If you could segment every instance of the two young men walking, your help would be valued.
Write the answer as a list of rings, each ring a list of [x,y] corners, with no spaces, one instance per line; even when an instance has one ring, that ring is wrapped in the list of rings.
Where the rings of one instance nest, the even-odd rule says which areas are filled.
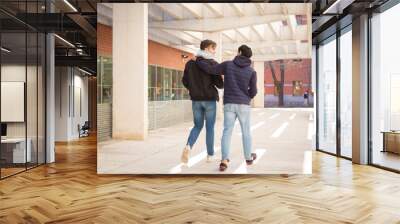
[[[244,156],[247,164],[251,165],[256,158],[256,154],[252,152],[252,145],[250,125],[250,116],[251,112],[250,103],[251,99],[257,94],[257,78],[256,73],[251,66],[251,61],[252,51],[248,46],[244,45],[239,47],[237,56],[231,61],[226,61],[219,64],[212,59],[212,56],[215,52],[216,45],[213,41],[207,40],[203,40],[200,46],[200,50],[196,56],[196,61],[192,60],[187,63],[182,81],[185,86],[189,91],[191,97],[193,110],[194,124],[188,139],[187,145],[182,154],[182,162],[187,163],[189,159],[189,153],[201,130],[205,119],[206,123],[206,137],[208,158],[209,162],[214,155],[213,141],[216,110],[216,101],[218,101],[218,93],[216,88],[220,88],[224,87],[224,95],[223,99],[224,107],[224,128],[221,143],[222,156],[220,166],[221,171],[225,171],[228,167],[231,144],[231,138],[236,119],[238,119],[241,127]],[[199,115],[196,105],[199,104],[205,105],[201,107],[204,114],[210,113],[209,117]],[[208,91],[216,93],[216,97],[212,98],[202,97],[197,96],[208,96]],[[223,82],[221,75],[225,76]],[[206,105],[214,105],[207,108]]]

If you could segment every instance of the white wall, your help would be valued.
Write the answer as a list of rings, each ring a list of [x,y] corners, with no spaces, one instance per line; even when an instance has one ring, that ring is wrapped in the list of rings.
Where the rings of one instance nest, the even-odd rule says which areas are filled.
[[[55,141],[68,141],[79,138],[78,124],[83,125],[88,119],[88,78],[75,68],[67,67],[56,67],[55,100]],[[79,106],[81,104],[81,111],[80,113]]]
[[[1,68],[1,81],[6,82],[11,81],[26,82],[25,78],[26,74],[26,68],[28,72],[28,74],[35,73],[36,75],[36,67],[32,67],[32,66],[25,67],[25,65],[2,65]],[[25,137],[25,122],[7,122],[7,136],[10,137]],[[35,115],[34,113],[35,118],[29,116],[34,114],[28,113],[28,121],[30,122],[34,120],[35,122],[36,120],[36,113]],[[28,98],[29,97],[36,97],[36,88],[34,93],[27,93]],[[28,125],[28,128],[32,127],[32,125]],[[2,108],[3,111],[6,108]],[[33,100],[28,100],[29,102]]]

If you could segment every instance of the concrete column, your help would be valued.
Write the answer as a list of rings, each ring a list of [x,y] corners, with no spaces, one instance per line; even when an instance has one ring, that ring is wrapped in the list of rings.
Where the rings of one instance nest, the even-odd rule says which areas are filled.
[[[368,31],[368,19],[367,15],[363,15],[353,20],[352,31],[352,71],[353,75],[352,82],[352,93],[353,97],[352,102],[352,159],[354,163],[363,164],[367,164],[368,160],[368,86],[368,43],[367,37]]]
[[[73,80],[72,73],[72,67],[57,67],[55,70],[55,105],[55,129],[56,127],[55,134],[55,141],[69,141],[73,139],[71,139],[72,125],[72,119],[73,99],[73,93],[72,78]]]
[[[46,35],[46,78],[46,163],[50,163],[55,162],[55,146],[54,142],[55,136],[55,45],[54,34],[50,33]]]
[[[265,70],[263,61],[255,61],[253,65],[255,72],[256,70],[257,76],[257,88],[258,92],[256,96],[254,98],[252,102],[252,106],[255,107],[260,108],[264,108],[264,70]]]
[[[147,3],[139,3],[135,4],[113,4],[113,103],[112,108],[113,130],[112,137],[118,139],[144,140],[147,136],[148,132],[148,95],[147,91],[148,87],[148,7]]]

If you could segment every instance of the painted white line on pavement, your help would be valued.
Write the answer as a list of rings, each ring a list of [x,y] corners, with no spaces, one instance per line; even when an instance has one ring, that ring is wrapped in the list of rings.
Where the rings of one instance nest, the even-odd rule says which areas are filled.
[[[281,113],[277,113],[273,114],[273,115],[269,117],[269,119],[273,119],[279,116],[280,114]]]
[[[279,128],[275,130],[273,134],[270,136],[273,138],[277,138],[281,136],[281,135],[289,124],[290,123],[286,122],[282,124]]]
[[[202,160],[206,158],[207,156],[207,151],[205,148],[202,152],[192,157],[189,157],[189,161],[187,165],[181,163],[174,167],[170,169],[169,173],[171,174],[180,173],[182,172],[182,167],[186,166],[189,168],[200,162]],[[220,149],[220,147],[215,147],[214,149],[214,153],[218,152]],[[215,153],[214,156],[216,156]]]
[[[296,117],[296,113],[294,113],[288,118],[291,120],[292,120]]]
[[[236,174],[244,174],[248,173],[247,170],[247,165],[245,160],[233,173]],[[258,162],[263,155],[265,154],[266,150],[267,149],[256,149],[255,152],[257,155],[257,159],[253,162],[252,166],[253,166],[258,163]]]
[[[252,131],[260,127],[265,124],[265,121],[261,121],[263,122],[259,122],[252,126],[251,126],[250,130]],[[238,133],[236,134],[238,135],[242,135],[242,133],[240,132]]]

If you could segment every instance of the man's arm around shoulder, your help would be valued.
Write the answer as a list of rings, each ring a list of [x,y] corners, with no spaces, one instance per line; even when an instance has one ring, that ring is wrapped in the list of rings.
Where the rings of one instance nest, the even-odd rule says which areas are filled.
[[[215,75],[223,75],[226,66],[226,62],[219,64],[214,60],[208,60],[202,59],[204,60],[196,60],[196,64],[198,65],[200,69],[204,71],[205,73]]]

